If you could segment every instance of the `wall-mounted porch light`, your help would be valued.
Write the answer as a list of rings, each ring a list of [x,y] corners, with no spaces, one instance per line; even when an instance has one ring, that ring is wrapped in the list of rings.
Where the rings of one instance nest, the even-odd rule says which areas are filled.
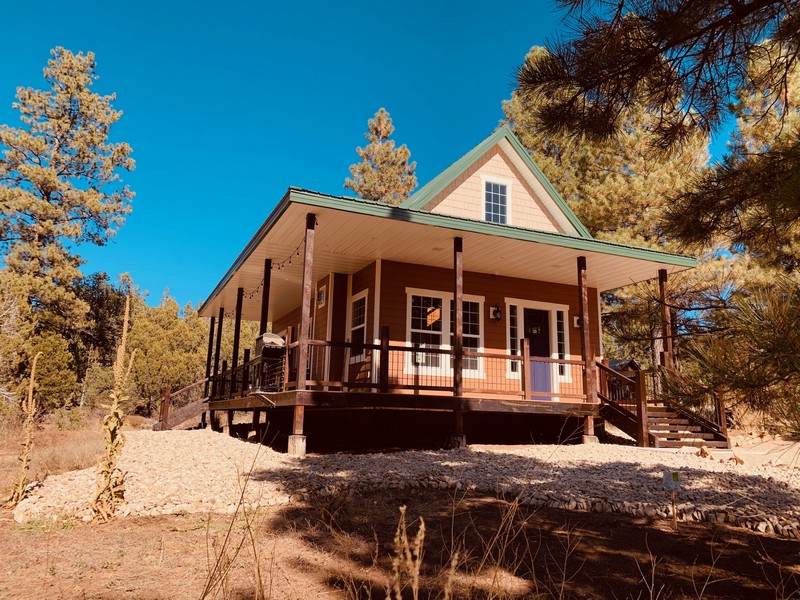
[[[502,319],[502,313],[501,309],[499,305],[495,305],[491,307],[491,311],[490,314],[492,319],[498,321]]]

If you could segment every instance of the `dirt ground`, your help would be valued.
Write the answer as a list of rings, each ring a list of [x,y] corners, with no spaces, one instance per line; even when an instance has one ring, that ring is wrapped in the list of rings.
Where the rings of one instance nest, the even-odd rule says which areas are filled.
[[[421,598],[440,598],[452,589],[452,598],[573,598],[577,599],[680,598],[800,598],[800,542],[723,526],[681,522],[676,533],[668,521],[654,521],[613,514],[595,514],[524,508],[486,496],[417,490],[321,498],[306,505],[286,505],[236,517],[190,515],[149,518],[121,518],[106,524],[68,522],[16,525],[7,510],[0,511],[0,598],[201,598],[208,583],[210,598],[383,598],[391,575],[400,505],[407,505],[409,539],[417,534],[420,516],[425,521],[424,548],[419,586]],[[404,597],[411,597],[408,576],[403,577]]]

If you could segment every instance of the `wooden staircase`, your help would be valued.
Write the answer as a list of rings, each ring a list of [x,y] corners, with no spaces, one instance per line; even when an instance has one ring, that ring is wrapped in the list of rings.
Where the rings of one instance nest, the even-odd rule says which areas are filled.
[[[729,448],[729,442],[727,437],[715,427],[709,427],[709,423],[704,423],[705,419],[697,419],[695,415],[685,414],[665,404],[647,404],[647,425],[651,447],[662,447],[703,446],[719,448]]]
[[[654,382],[658,376],[658,372],[637,371],[621,373],[599,363],[599,383],[598,396],[601,402],[600,416],[635,439],[640,447],[666,447],[703,446],[717,448],[729,448],[730,444],[724,419],[724,413],[719,405],[714,408],[715,420],[709,419],[690,408],[656,398]]]

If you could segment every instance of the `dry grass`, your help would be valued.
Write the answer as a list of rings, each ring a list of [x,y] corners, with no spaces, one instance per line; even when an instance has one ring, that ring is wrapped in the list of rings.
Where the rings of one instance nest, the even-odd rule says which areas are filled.
[[[43,479],[47,476],[94,466],[103,450],[103,440],[96,423],[79,430],[59,430],[51,424],[45,422],[34,432],[29,477],[31,481]],[[22,432],[18,429],[12,429],[0,440],[0,491],[2,496],[10,489],[17,465],[17,457],[22,438]]]

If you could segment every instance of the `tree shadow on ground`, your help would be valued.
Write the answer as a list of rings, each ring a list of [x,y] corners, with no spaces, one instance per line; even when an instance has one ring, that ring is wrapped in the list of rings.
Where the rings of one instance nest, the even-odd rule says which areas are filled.
[[[589,461],[564,467],[549,459],[532,460],[516,454],[462,450],[416,453],[414,462],[406,453],[359,455],[309,456],[297,466],[256,471],[251,476],[256,480],[280,481],[287,493],[305,494],[306,502],[289,505],[277,513],[270,527],[298,533],[307,543],[346,560],[350,568],[327,574],[329,583],[345,591],[349,597],[385,598],[384,585],[391,580],[399,506],[407,506],[410,538],[417,530],[420,516],[425,522],[425,551],[419,587],[421,598],[443,597],[449,576],[457,598],[592,598],[687,597],[691,598],[784,597],[800,593],[800,545],[796,541],[756,534],[740,528],[682,521],[674,532],[669,521],[614,514],[559,510],[519,504],[517,497],[570,495],[612,501],[626,497],[631,479],[641,481],[646,500],[665,505],[668,501],[661,487],[661,471],[674,469],[673,459],[646,466],[618,461],[602,465]],[[684,495],[696,504],[725,505],[771,495],[791,507],[800,504],[796,491],[760,475],[741,475],[683,467]],[[456,552],[458,561],[452,576],[447,575]],[[298,558],[297,569],[316,568]],[[395,480],[394,486],[381,487],[385,480]],[[452,489],[453,481],[464,485],[464,489]],[[479,474],[490,473],[491,484]]]

